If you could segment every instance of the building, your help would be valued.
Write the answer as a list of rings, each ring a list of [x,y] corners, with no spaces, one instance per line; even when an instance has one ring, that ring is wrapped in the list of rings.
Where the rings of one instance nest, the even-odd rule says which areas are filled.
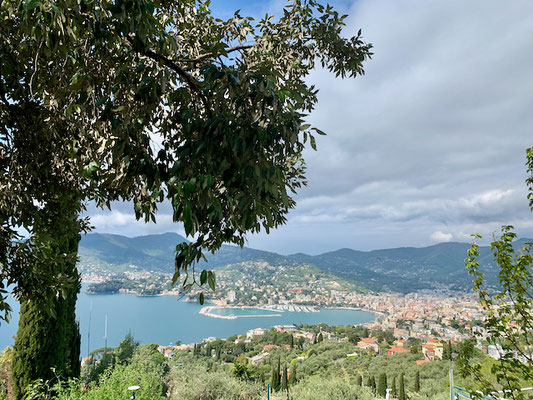
[[[247,331],[246,336],[248,339],[252,339],[255,336],[260,336],[264,335],[267,330],[263,328],[257,328]]]
[[[410,350],[407,349],[402,347],[392,346],[388,349],[387,350],[387,355],[392,355],[404,353],[410,353]]]

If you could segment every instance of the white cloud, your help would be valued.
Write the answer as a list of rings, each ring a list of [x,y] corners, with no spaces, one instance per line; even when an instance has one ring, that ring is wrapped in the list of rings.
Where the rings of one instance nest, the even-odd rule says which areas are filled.
[[[453,240],[469,241],[469,234],[477,232],[488,235],[508,223],[514,224],[520,236],[533,236],[532,216],[527,206],[525,179],[525,148],[532,146],[533,114],[530,110],[533,99],[533,24],[533,1],[519,0],[503,4],[496,0],[356,0],[348,7],[345,0],[337,0],[332,3],[349,8],[346,35],[353,34],[362,27],[364,39],[374,44],[374,58],[365,64],[366,76],[341,81],[325,70],[316,70],[309,80],[320,89],[318,106],[309,118],[310,122],[327,132],[328,136],[317,138],[318,152],[306,151],[309,185],[297,197],[297,207],[289,216],[288,224],[268,235],[250,235],[249,246],[288,253],[303,251],[314,253],[344,247],[363,249],[404,246],[424,246],[435,241],[439,232],[444,240],[453,233]],[[158,225],[140,223],[119,214],[106,221],[95,210],[97,230],[136,233],[177,230],[171,220],[169,207],[164,205]],[[251,7],[245,0],[218,2],[217,6],[224,10]],[[280,7],[279,0],[269,3],[253,2],[257,14]],[[117,205],[116,209],[125,215],[132,213],[132,207]]]
[[[437,242],[450,242],[453,238],[453,234],[449,233],[445,233],[441,231],[436,231],[432,233],[430,237],[431,240]]]

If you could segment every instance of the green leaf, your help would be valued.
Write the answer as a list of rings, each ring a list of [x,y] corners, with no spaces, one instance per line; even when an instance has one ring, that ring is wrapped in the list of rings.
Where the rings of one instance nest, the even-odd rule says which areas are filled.
[[[207,270],[202,270],[200,276],[200,284],[203,285],[207,282]]]
[[[30,10],[38,7],[41,5],[41,1],[39,0],[29,0],[25,3],[24,8],[25,11]]]
[[[310,142],[312,149],[316,151],[317,150],[315,138],[313,136],[309,135],[310,141]]]
[[[214,271],[209,270],[208,273],[208,282],[209,286],[213,292],[214,291],[215,291],[216,284],[215,281],[215,276],[213,272]]]
[[[180,276],[180,273],[178,269],[174,274],[172,278],[172,284],[173,286],[176,285],[177,282]]]
[[[199,297],[199,301],[202,306],[204,303],[204,294],[202,293],[200,293]]]

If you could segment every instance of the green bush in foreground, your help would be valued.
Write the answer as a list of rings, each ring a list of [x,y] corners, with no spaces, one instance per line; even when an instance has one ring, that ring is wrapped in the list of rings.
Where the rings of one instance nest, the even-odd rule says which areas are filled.
[[[262,385],[251,382],[244,382],[232,376],[230,372],[221,368],[214,371],[206,372],[205,368],[198,366],[184,368],[177,366],[171,370],[169,377],[169,398],[172,400],[256,400],[263,399],[266,394],[266,389]]]

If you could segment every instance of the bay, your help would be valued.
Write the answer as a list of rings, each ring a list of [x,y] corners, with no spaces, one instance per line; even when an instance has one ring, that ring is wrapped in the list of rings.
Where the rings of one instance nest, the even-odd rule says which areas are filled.
[[[202,307],[199,303],[181,300],[175,296],[140,297],[133,294],[107,294],[89,295],[82,290],[78,299],[76,312],[82,335],[82,356],[86,356],[89,350],[104,347],[105,319],[107,314],[107,346],[116,347],[129,331],[141,344],[156,343],[162,345],[175,344],[175,342],[190,343],[209,337],[226,338],[235,334],[244,334],[248,330],[255,328],[269,328],[275,325],[288,325],[301,323],[312,324],[325,323],[329,325],[352,325],[374,321],[375,315],[365,311],[341,309],[323,309],[317,312],[272,311],[279,316],[226,319],[213,318],[198,313]],[[11,323],[0,322],[0,351],[7,346],[12,346],[18,325],[19,303],[10,302],[14,310]],[[243,310],[237,309],[229,309],[221,312],[237,315],[269,314],[263,310],[247,309]],[[91,326],[89,339],[89,321]]]

